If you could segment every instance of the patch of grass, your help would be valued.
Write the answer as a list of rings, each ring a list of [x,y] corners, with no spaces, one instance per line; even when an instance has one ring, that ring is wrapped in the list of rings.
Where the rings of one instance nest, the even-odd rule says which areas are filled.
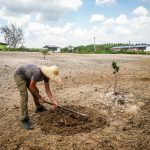
[[[7,48],[0,49],[0,51],[15,51],[28,52],[38,52],[42,50],[38,48],[20,48],[12,49],[14,48],[9,48],[5,47]]]

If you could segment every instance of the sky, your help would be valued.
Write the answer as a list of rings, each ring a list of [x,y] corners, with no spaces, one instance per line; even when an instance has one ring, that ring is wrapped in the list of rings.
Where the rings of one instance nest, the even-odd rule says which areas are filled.
[[[18,27],[23,29],[25,41],[24,46],[31,48],[41,48],[46,45],[56,45],[62,47],[66,47],[69,45],[75,46],[93,44],[95,39],[96,44],[113,43],[132,43],[150,43],[150,0],[0,0],[0,27],[13,23]],[[4,37],[0,32],[0,41],[4,43]]]

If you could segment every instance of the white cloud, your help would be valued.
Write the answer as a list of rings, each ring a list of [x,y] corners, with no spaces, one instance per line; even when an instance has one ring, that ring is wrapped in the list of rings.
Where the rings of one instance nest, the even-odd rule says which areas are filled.
[[[150,17],[147,9],[142,6],[138,10],[137,8],[133,11],[135,15],[134,14],[133,18],[129,17],[125,14],[120,14],[114,18],[108,18],[102,14],[93,14],[90,19],[89,22],[100,22],[100,24],[88,24],[88,22],[83,22],[87,25],[81,27],[73,23],[67,23],[63,25],[60,23],[59,25],[47,22],[40,20],[59,20],[66,13],[72,11],[76,11],[82,4],[83,0],[74,0],[72,4],[69,0],[50,0],[45,0],[44,4],[42,0],[36,0],[39,4],[35,3],[35,0],[15,0],[19,3],[17,3],[10,5],[11,1],[7,0],[1,2],[6,5],[0,6],[0,21],[5,19],[5,22],[15,22],[16,25],[22,26],[25,34],[25,39],[26,43],[25,46],[30,47],[38,47],[40,48],[47,44],[52,45],[56,45],[64,47],[65,46],[71,45],[75,46],[80,45],[89,44],[93,43],[93,37],[96,36],[96,43],[115,42],[128,42],[129,40],[134,41],[149,41],[150,34],[149,30],[150,24]],[[106,1],[103,1],[103,4],[106,4]],[[96,2],[100,4],[100,0]]]
[[[62,7],[69,8],[75,10],[76,10],[81,6],[83,2],[80,0],[60,0],[60,4]]]
[[[43,47],[43,46],[48,44],[50,45],[54,45],[63,46],[67,44],[68,42],[68,46],[73,40],[74,36],[71,35],[71,31],[74,30],[74,24],[72,23],[67,23],[63,26],[53,26],[42,24],[35,22],[31,22],[28,27],[26,31],[26,36],[25,34],[27,46],[32,47]]]
[[[13,17],[9,17],[8,20],[9,25],[11,23],[12,23],[20,27],[21,26],[25,25],[26,24],[30,21],[31,16],[29,15],[24,15],[22,16],[17,18]]]
[[[22,26],[26,24],[30,21],[31,16],[29,15],[21,15],[15,16],[17,17],[11,16],[6,14],[6,10],[7,9],[4,8],[0,9],[0,17],[1,15],[0,20],[6,20],[8,24],[12,23],[18,26]]]
[[[150,16],[137,16],[133,18],[129,19],[128,20],[126,14],[120,14],[118,17],[114,18],[106,18],[102,21],[100,25],[99,24],[95,25],[89,29],[85,27],[86,28],[81,28],[76,26],[76,24],[72,23],[67,23],[63,26],[52,26],[35,22],[30,23],[27,29],[26,39],[27,46],[34,47],[42,47],[47,44],[54,45],[62,46],[62,47],[70,45],[77,46],[77,45],[92,44],[93,42],[93,37],[96,36],[96,43],[115,42],[122,42],[126,43],[130,40],[131,42],[138,41],[150,42],[149,39],[150,35],[149,31],[150,21]]]
[[[96,4],[99,5],[107,4],[111,4],[116,2],[116,0],[96,0]]]
[[[133,12],[135,15],[139,15],[139,16],[143,15],[147,15],[149,12],[145,7],[141,6],[137,7]]]
[[[116,34],[125,36],[126,35],[130,35],[131,34],[131,30],[126,27],[125,27],[119,26],[121,27],[117,27],[115,31],[116,33]]]
[[[95,22],[100,22],[104,20],[105,18],[105,16],[100,14],[93,14],[90,19],[89,22],[92,22],[90,23]]]
[[[119,24],[124,24],[128,23],[128,20],[126,15],[124,14],[122,14],[116,18],[116,22]]]
[[[107,18],[102,24],[100,28],[99,26],[101,33],[107,34],[111,34],[109,33],[113,34],[115,30],[116,24],[116,23],[115,19],[111,18]]]
[[[4,7],[0,7],[0,11],[2,8],[4,12],[3,15],[6,16],[12,16],[14,17],[20,15],[32,15],[38,19],[43,20],[58,20],[62,18],[65,14],[71,11],[75,11],[83,4],[83,0],[71,0],[73,1],[67,0],[43,0],[15,0],[15,2],[13,2],[9,0],[3,0],[5,1],[1,1],[1,6],[3,6]],[[5,8],[5,12],[4,10]]]
[[[106,41],[117,42],[128,42],[130,39],[131,41],[132,42],[136,42],[134,41],[143,42],[150,42],[149,38],[150,36],[149,28],[150,24],[150,16],[138,16],[127,20],[120,23],[120,19],[117,18],[122,18],[121,15],[115,18],[109,18],[105,20],[99,29],[102,32],[97,32],[97,37],[101,37],[104,39],[96,39],[100,41],[105,39]],[[125,13],[124,16],[126,16]]]

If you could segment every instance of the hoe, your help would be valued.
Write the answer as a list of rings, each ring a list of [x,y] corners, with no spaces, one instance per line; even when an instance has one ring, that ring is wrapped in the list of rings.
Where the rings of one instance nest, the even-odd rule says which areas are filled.
[[[88,119],[88,116],[85,114],[72,110],[68,109],[69,108],[63,107],[58,105],[57,107],[66,111],[69,112],[73,113],[80,116],[85,119]],[[55,105],[52,103],[44,100],[45,103],[52,105]]]

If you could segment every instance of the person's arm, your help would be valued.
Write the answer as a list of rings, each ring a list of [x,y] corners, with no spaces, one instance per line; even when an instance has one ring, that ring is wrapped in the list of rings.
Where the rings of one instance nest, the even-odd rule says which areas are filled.
[[[38,89],[36,85],[36,82],[32,80],[30,82],[29,89],[32,93],[33,94],[38,98],[40,103],[42,104],[44,102],[44,98],[39,94]]]
[[[53,95],[49,86],[49,83],[44,82],[45,88],[46,93],[51,101],[55,106],[56,108],[58,105],[57,100],[56,99]]]

